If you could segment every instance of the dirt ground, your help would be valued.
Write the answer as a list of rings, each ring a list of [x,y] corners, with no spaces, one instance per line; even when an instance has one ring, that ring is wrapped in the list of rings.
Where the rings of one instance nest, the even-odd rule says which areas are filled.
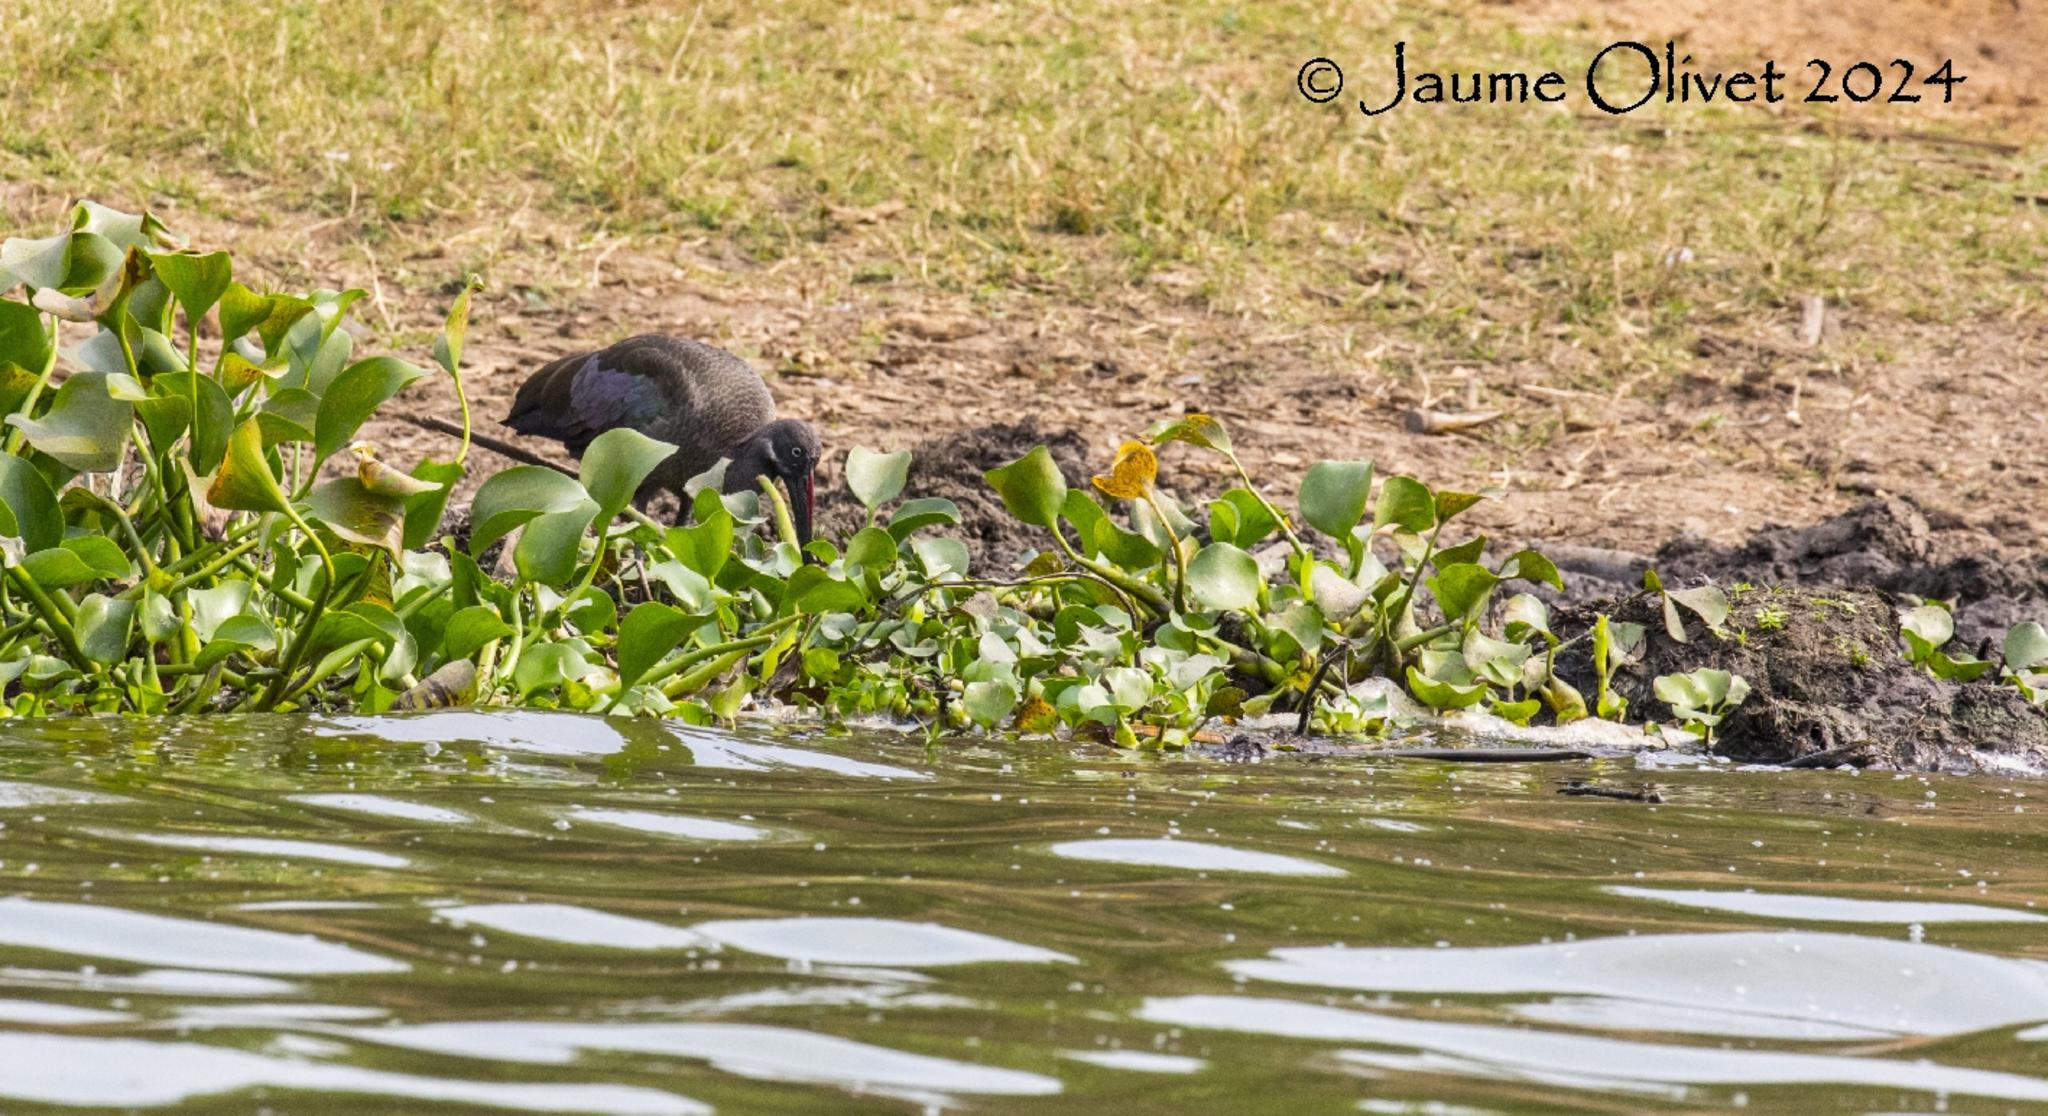
[[[479,299],[468,352],[469,386],[482,419],[500,417],[522,375],[557,355],[640,331],[669,330],[721,344],[751,358],[768,374],[782,411],[816,424],[832,460],[857,443],[880,449],[913,447],[933,437],[1031,418],[1048,437],[1070,431],[1099,466],[1119,442],[1156,418],[1199,409],[1224,420],[1253,474],[1280,494],[1316,458],[1360,458],[1446,486],[1504,490],[1473,515],[1495,534],[1650,551],[1679,535],[1733,545],[1766,524],[1807,524],[1877,494],[1902,494],[1962,520],[2002,546],[2033,552],[2048,543],[2037,497],[2048,484],[2048,398],[2042,394],[2048,322],[1980,322],[1964,335],[1908,323],[1831,317],[1828,338],[1862,330],[1879,333],[1898,355],[1883,364],[1839,360],[1829,345],[1802,345],[1795,320],[1758,322],[1748,335],[1702,334],[1695,367],[1661,398],[1623,386],[1603,394],[1549,385],[1541,369],[1462,367],[1402,380],[1379,374],[1370,364],[1336,365],[1316,338],[1135,296],[1123,304],[1064,307],[1015,317],[928,295],[815,305],[796,292],[754,287],[743,297],[698,281],[674,260],[620,251],[593,268],[598,281],[562,305],[531,309],[516,289]],[[1404,417],[1411,408],[1510,410],[1512,416],[1461,434],[1429,435],[1410,431]],[[1226,475],[1219,463],[1173,447],[1165,453],[1163,484],[1192,492],[1210,491]],[[371,433],[400,457],[448,449],[443,437],[391,422]],[[434,299],[385,298],[400,327],[428,328]],[[406,398],[420,412],[450,414],[453,394],[438,380]],[[878,346],[860,339],[879,326]],[[915,463],[909,492],[921,492]]]

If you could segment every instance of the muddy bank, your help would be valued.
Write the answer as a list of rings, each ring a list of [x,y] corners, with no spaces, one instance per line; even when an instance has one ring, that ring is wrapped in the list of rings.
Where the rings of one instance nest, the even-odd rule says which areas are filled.
[[[1685,537],[1671,541],[1651,556],[1558,547],[1571,584],[1557,627],[1568,635],[1585,629],[1602,609],[1649,630],[1644,659],[1622,670],[1616,685],[1638,715],[1661,716],[1666,710],[1650,691],[1655,676],[1708,666],[1740,674],[1753,685],[1750,699],[1724,725],[1715,750],[1742,761],[1814,765],[1839,763],[1958,772],[2048,770],[2048,715],[2029,706],[2012,687],[1987,680],[1963,685],[1932,678],[1906,663],[1900,650],[1899,607],[1917,598],[1954,602],[1957,632],[1953,651],[1992,659],[2007,629],[2024,620],[2048,621],[2048,556],[2019,552],[1955,517],[1928,512],[1905,498],[1881,497],[1815,524],[1765,527],[1739,546],[1718,546]],[[1734,611],[1720,637],[1693,623],[1690,643],[1670,639],[1654,599],[1631,599],[1645,566],[1655,566],[1670,587],[1715,584],[1730,594]],[[1565,677],[1592,694],[1594,674],[1582,642],[1561,658]]]
[[[1613,689],[1629,700],[1632,717],[1666,717],[1669,711],[1651,690],[1656,676],[1707,667],[1739,674],[1752,685],[1750,697],[1718,728],[1713,750],[1738,761],[1805,766],[1851,765],[1953,772],[2034,773],[2048,768],[2048,716],[2028,705],[2015,688],[1986,682],[1958,684],[1933,678],[1910,666],[1901,655],[1896,608],[1886,596],[1865,590],[1821,589],[1784,586],[1735,591],[1730,618],[1718,636],[1688,616],[1688,643],[1667,634],[1657,600],[1642,596],[1613,609],[1613,618],[1643,625],[1647,633],[1642,658],[1616,672]],[[1587,643],[1580,642],[1559,655],[1559,673],[1591,698],[1598,687]],[[1561,631],[1576,632],[1591,626],[1595,609],[1581,607],[1557,618]]]
[[[1694,584],[1825,587],[1853,589],[1954,602],[1958,643],[1975,650],[1986,640],[1997,641],[2012,625],[2027,620],[2048,623],[2048,554],[2023,552],[1952,516],[1926,511],[1908,499],[1881,496],[1842,514],[1800,527],[1769,525],[1738,546],[1716,545],[1690,536],[1673,539],[1652,555],[1538,542],[1568,574],[1566,603],[1581,604],[1620,598],[1639,586],[1644,568],[1654,568],[1674,587]]]

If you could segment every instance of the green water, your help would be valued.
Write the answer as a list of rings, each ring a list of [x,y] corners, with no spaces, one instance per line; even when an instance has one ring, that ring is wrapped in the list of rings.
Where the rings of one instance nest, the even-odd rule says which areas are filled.
[[[1632,760],[1498,766],[1283,757],[1250,766],[1042,744],[1018,750],[855,737],[734,735],[562,715],[447,713],[407,719],[13,723],[0,751],[0,1114],[83,1107],[211,1112],[925,1112],[1303,1113],[2048,1111],[2048,911],[2042,784],[1703,768],[1642,770]],[[1558,795],[1566,779],[1658,788],[1661,805]]]

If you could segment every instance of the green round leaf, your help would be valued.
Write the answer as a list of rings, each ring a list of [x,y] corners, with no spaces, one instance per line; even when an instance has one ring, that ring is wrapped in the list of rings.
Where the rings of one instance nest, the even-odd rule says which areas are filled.
[[[447,503],[455,487],[466,475],[466,468],[460,464],[430,458],[420,462],[410,474],[414,479],[434,485],[405,499],[403,545],[408,551],[426,547],[439,531]]]
[[[336,376],[321,395],[314,424],[316,453],[319,460],[324,460],[348,445],[362,425],[381,406],[405,387],[426,375],[424,371],[406,362],[388,357],[376,357],[351,365]]]
[[[1369,461],[1319,461],[1312,465],[1304,476],[1297,501],[1303,517],[1315,529],[1332,538],[1346,541],[1363,516],[1370,495],[1373,466]]]
[[[401,498],[369,489],[354,475],[326,481],[315,487],[309,495],[307,505],[313,519],[347,541],[361,545],[382,548],[396,557],[403,548],[403,524],[405,504]]]
[[[897,540],[886,530],[870,527],[857,532],[848,542],[845,560],[850,565],[858,565],[876,572],[885,571],[896,564],[899,556]]]
[[[10,363],[25,371],[40,371],[51,357],[54,343],[39,314],[26,303],[0,298],[0,363]]]
[[[59,546],[30,553],[22,559],[22,568],[39,586],[46,589],[64,588],[99,580],[122,580],[133,575],[133,567],[121,550],[111,539],[101,535],[82,535],[67,539]]]
[[[1437,521],[1434,496],[1425,484],[1409,476],[1396,476],[1386,479],[1374,508],[1375,529],[1389,525],[1417,534],[1427,532]]]
[[[59,546],[64,538],[64,523],[55,493],[46,477],[26,458],[10,454],[0,454],[0,535],[21,538],[25,550],[34,551]]]
[[[203,643],[215,639],[217,631],[229,618],[242,615],[247,607],[253,587],[250,581],[236,579],[224,581],[210,587],[193,589],[188,592],[188,600],[192,607],[194,631]]]
[[[1310,573],[1310,594],[1316,605],[1325,616],[1346,620],[1358,612],[1368,600],[1368,592],[1323,561],[1316,561]]]
[[[0,267],[31,287],[77,293],[92,291],[121,268],[125,255],[123,248],[93,231],[62,233],[54,237],[37,239],[11,238],[0,244]]]
[[[679,603],[693,615],[700,615],[708,609],[712,600],[711,582],[703,575],[682,562],[674,560],[665,560],[652,565],[649,572],[666,587]]]
[[[543,514],[570,510],[590,500],[583,487],[576,479],[552,469],[538,466],[516,466],[493,475],[482,484],[472,502],[472,532],[468,548],[472,555],[478,554],[519,526]]]
[[[1946,644],[1954,635],[1953,617],[1947,609],[1934,605],[1924,605],[1906,611],[1902,617],[1902,630],[1910,643],[1916,641],[1915,650],[1923,653],[1930,653]]]
[[[1256,606],[1261,583],[1257,562],[1246,552],[1227,543],[1212,543],[1202,548],[1187,566],[1187,586],[1197,602],[1209,609],[1220,611],[1240,611]]]
[[[898,507],[891,516],[887,528],[889,534],[900,543],[922,527],[958,524],[961,520],[957,505],[951,500],[943,498],[920,498],[907,501]]]
[[[530,644],[522,654],[513,671],[513,680],[523,697],[538,689],[553,687],[585,677],[593,668],[587,657],[587,647],[581,639]]]
[[[440,650],[444,657],[451,660],[468,659],[490,642],[512,636],[515,630],[502,619],[496,609],[485,605],[473,605],[457,611],[450,617],[445,627]]]
[[[964,543],[954,538],[918,538],[912,540],[912,547],[927,577],[934,581],[956,580],[968,576],[970,555]]]
[[[251,418],[239,424],[230,435],[226,453],[205,498],[214,508],[261,512],[284,512],[287,508],[287,501],[265,454],[263,438],[258,421]]]
[[[170,292],[184,311],[189,323],[197,323],[223,296],[232,280],[232,266],[227,252],[217,252],[204,255],[188,252],[154,254],[151,258],[156,276]]]
[[[1417,699],[1430,708],[1442,710],[1466,708],[1476,704],[1486,696],[1489,688],[1484,682],[1461,685],[1432,679],[1412,666],[1407,669],[1408,688]]]
[[[593,501],[585,499],[567,510],[543,513],[526,523],[513,552],[515,568],[522,579],[539,584],[560,587],[572,581],[580,556],[580,546],[586,532],[598,513],[598,505]]]
[[[785,607],[805,614],[814,615],[835,612],[851,612],[867,607],[868,596],[863,586],[856,582],[832,575],[823,568],[815,565],[804,565],[789,577],[784,597]]]
[[[1427,583],[1447,619],[1455,621],[1471,617],[1483,607],[1501,578],[1476,563],[1452,563],[1441,568],[1438,574],[1427,579]]]
[[[652,668],[675,651],[692,630],[702,622],[668,605],[657,602],[645,602],[635,607],[620,624],[617,647],[619,686],[622,691],[634,685]]]
[[[114,398],[105,373],[81,372],[72,374],[57,391],[48,410],[37,420],[21,414],[7,415],[7,423],[19,428],[31,446],[80,472],[109,472],[120,465],[134,416],[133,404]]]
[[[607,523],[621,513],[632,501],[639,488],[649,474],[677,451],[675,445],[650,438],[632,429],[621,427],[601,433],[587,448],[581,460],[580,476],[592,499],[597,502],[599,519]]]
[[[2003,642],[2003,654],[2007,666],[2016,670],[2031,670],[2048,664],[2048,631],[2040,623],[2028,621],[2017,625],[2008,632]]]
[[[1014,710],[1019,700],[1017,690],[1011,683],[994,680],[969,682],[965,687],[961,699],[963,708],[974,723],[986,729],[993,728],[999,724]]]
[[[899,495],[904,488],[911,459],[910,451],[882,453],[857,446],[849,451],[846,463],[846,478],[849,489],[869,512]]]
[[[1054,531],[1067,493],[1067,485],[1046,447],[1040,445],[1022,458],[986,473],[985,478],[1000,496],[1009,514],[1022,522]]]
[[[124,657],[129,641],[136,603],[95,593],[87,596],[78,606],[75,626],[81,650],[91,662],[104,666],[113,664]]]

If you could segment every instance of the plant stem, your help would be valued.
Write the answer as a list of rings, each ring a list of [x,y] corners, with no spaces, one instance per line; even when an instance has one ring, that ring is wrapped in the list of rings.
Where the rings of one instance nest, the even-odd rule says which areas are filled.
[[[51,351],[29,392],[15,409],[15,413],[25,416],[33,416],[35,407],[54,370],[61,337],[61,321],[54,315],[48,315],[49,327],[48,334],[51,344]],[[19,426],[9,428],[3,448],[8,454],[17,452],[26,435]]]
[[[1286,515],[1274,506],[1259,490],[1233,451],[1225,454],[1242,482],[1244,487],[1268,514],[1274,518],[1287,541],[1298,558],[1307,558],[1311,554],[1294,531]]]
[[[1170,614],[1171,606],[1166,596],[1155,587],[1138,580],[1123,570],[1097,562],[1079,553],[1055,526],[1052,532],[1056,543],[1069,560],[1145,603],[1158,615],[1163,616]]]
[[[660,685],[664,696],[677,697],[705,684],[708,678],[699,678],[696,672],[662,683],[692,666],[736,652],[743,652],[772,643],[780,631],[804,619],[800,613],[782,618],[763,626],[750,636],[681,653],[659,664],[640,679],[637,685]]]
[[[300,626],[278,676],[267,689],[257,710],[266,711],[274,707],[284,695],[288,679],[296,672],[309,650],[319,622],[336,588],[337,575],[331,554],[313,530],[287,502],[283,506],[284,512],[313,545],[320,557],[325,575],[320,589]]]
[[[285,584],[273,574],[266,574],[244,556],[237,556],[233,561],[234,565],[275,596],[301,611],[310,610],[315,603],[311,600]]]
[[[771,504],[776,530],[781,539],[801,551],[801,545],[797,538],[789,507],[780,490],[770,478],[764,476],[757,478],[757,483],[765,493]]]
[[[83,673],[89,675],[95,674],[92,665],[83,652],[66,612],[39,586],[18,567],[7,569],[7,574],[23,591],[34,605],[44,623],[57,639],[68,661]]]
[[[1174,562],[1176,577],[1174,587],[1173,603],[1176,611],[1185,611],[1185,589],[1187,574],[1185,558],[1181,550],[1179,537],[1173,528],[1170,521],[1148,485],[1144,492],[1143,498],[1150,507],[1167,537]]]

